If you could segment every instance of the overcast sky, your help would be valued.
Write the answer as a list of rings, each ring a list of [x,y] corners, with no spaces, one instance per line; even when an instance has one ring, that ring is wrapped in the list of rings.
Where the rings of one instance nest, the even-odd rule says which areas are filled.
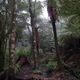
[[[49,19],[48,18],[47,10],[46,6],[45,6],[42,11],[43,12],[41,16],[43,18]],[[38,0],[36,1],[41,1],[42,3],[46,0]]]
[[[47,20],[48,16],[46,7],[44,7],[42,13],[43,11],[42,16],[42,17],[46,18]]]

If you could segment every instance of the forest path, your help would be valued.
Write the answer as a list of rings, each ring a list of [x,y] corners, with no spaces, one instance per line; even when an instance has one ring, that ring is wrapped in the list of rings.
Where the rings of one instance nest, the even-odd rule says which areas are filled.
[[[20,80],[77,80],[77,79],[69,74],[70,73],[59,71],[54,71],[52,75],[49,77],[44,76],[41,74],[39,74],[35,73],[35,75],[32,71],[32,68],[29,66],[25,65],[25,67],[24,65],[19,73],[18,72],[17,79]]]
[[[35,73],[33,73],[32,66],[30,65],[25,64],[24,67],[23,65],[20,71],[17,75],[18,80],[79,80],[77,79],[68,72],[64,71],[53,71],[52,75],[49,77],[44,76],[42,71],[41,74]],[[80,60],[79,56],[80,58],[80,54],[75,55],[75,53],[73,56],[68,59],[70,60],[66,60],[68,61],[65,63],[71,66],[72,64],[70,65],[71,61],[72,62],[77,62],[76,64],[79,64],[78,60],[79,61]],[[74,63],[73,63],[73,67],[74,65]],[[46,69],[45,67],[44,69]],[[76,61],[76,60],[77,60],[78,61]]]

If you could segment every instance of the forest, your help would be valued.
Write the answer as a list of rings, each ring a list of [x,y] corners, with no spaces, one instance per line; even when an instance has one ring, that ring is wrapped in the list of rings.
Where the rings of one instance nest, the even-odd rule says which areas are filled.
[[[80,80],[80,0],[0,0],[0,80]]]

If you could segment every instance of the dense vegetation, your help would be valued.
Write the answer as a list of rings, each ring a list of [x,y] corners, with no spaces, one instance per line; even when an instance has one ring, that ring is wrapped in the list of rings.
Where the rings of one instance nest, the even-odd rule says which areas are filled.
[[[79,4],[80,6],[80,1],[78,0],[43,0],[45,1],[37,0],[1,0],[0,3],[0,80],[45,80],[59,80],[57,79],[64,80],[80,80],[80,64],[79,66],[80,60],[80,9]],[[43,13],[47,14],[48,14],[48,18],[45,18],[45,15],[43,15]],[[44,8],[48,9],[46,13],[44,12]]]

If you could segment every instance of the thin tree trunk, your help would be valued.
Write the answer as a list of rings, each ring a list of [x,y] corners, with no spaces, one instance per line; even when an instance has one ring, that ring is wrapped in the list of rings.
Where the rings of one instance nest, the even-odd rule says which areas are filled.
[[[38,28],[35,28],[35,36],[36,40],[35,38],[36,42],[36,49],[37,55],[36,53],[37,57],[37,63],[36,63],[38,68],[39,64],[39,56],[38,58],[39,54],[39,35]]]
[[[32,10],[32,3],[31,5],[32,1],[33,0],[29,0],[29,10],[31,21],[32,33],[32,50],[34,62],[34,68],[36,68],[36,64],[35,51],[35,23],[34,18],[34,14]]]
[[[53,5],[50,0],[48,0],[47,8],[48,10],[49,17],[50,17],[53,28],[54,38],[55,44],[56,54],[58,66],[60,69],[62,64],[61,63],[61,62],[58,49],[58,43],[57,34],[56,27],[55,23],[56,25],[57,14],[55,6],[53,8]]]

